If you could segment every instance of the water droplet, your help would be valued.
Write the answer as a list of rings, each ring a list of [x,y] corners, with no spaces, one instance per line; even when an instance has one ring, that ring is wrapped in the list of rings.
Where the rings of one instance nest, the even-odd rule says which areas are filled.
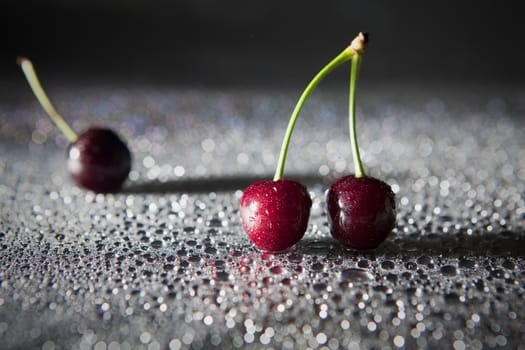
[[[268,276],[265,276],[262,280],[264,284],[266,284],[267,285],[272,283],[273,282],[273,278]]]
[[[206,224],[209,227],[222,227],[222,222],[221,220],[217,218],[214,218],[207,221]]]
[[[429,265],[432,261],[432,259],[428,256],[422,256],[418,258],[417,258],[416,262],[421,265]]]
[[[272,266],[274,267],[270,268],[270,272],[274,274],[279,274],[283,273],[283,268],[280,266]]]
[[[371,265],[370,264],[369,260],[365,259],[362,259],[361,261],[360,259],[357,265],[362,268],[367,268]]]
[[[380,292],[386,294],[392,294],[393,290],[389,287],[380,285],[378,286],[373,287],[374,291]]]
[[[215,260],[212,262],[212,266],[218,269],[224,269],[226,266],[226,262],[223,260]]]
[[[152,248],[153,248],[157,249],[162,247],[163,246],[163,242],[160,240],[154,240],[151,244]]]
[[[284,285],[291,285],[292,280],[289,278],[285,278],[280,282]]]
[[[303,256],[299,254],[295,253],[290,253],[288,256],[288,260],[293,263],[298,263],[302,261],[303,260]]]
[[[381,263],[381,267],[388,270],[396,268],[395,267],[395,263],[393,261],[389,260],[386,260]]]
[[[301,252],[306,255],[319,255],[329,253],[331,249],[331,244],[327,241],[312,241],[303,245],[300,249]]]
[[[221,281],[225,281],[229,280],[229,275],[227,272],[223,271],[216,271],[213,275],[214,280]]]
[[[240,250],[232,249],[229,254],[234,257],[238,257],[242,255],[242,251]]]
[[[318,272],[323,270],[324,269],[324,265],[323,264],[319,262],[316,262],[312,264],[310,268],[313,272],[314,271]]]
[[[449,293],[445,295],[444,298],[447,303],[459,303],[459,298],[458,294],[454,293]]]
[[[443,275],[448,276],[454,276],[457,274],[457,270],[455,266],[451,265],[444,265],[446,266],[442,266],[440,270]]]
[[[205,253],[210,254],[216,254],[217,250],[215,247],[213,247],[207,246],[204,250]]]
[[[496,269],[492,271],[491,270],[490,276],[491,276],[495,278],[501,279],[502,278],[508,278],[508,274],[502,269]]]
[[[386,275],[386,279],[391,282],[396,282],[398,279],[398,275],[396,274],[390,273]]]
[[[510,270],[514,270],[516,268],[516,264],[515,266],[514,262],[510,261],[511,260],[507,260],[503,262],[502,266],[507,269]]]
[[[271,259],[274,255],[274,254],[267,252],[263,252],[261,255],[261,259],[266,260]]]
[[[323,283],[317,283],[313,285],[313,289],[318,292],[319,292],[323,291],[327,289],[327,284]]]
[[[416,270],[417,268],[417,264],[413,262],[407,262],[405,265],[406,269],[409,270]]]
[[[188,261],[193,263],[197,263],[201,262],[202,257],[200,255],[196,254],[193,254],[188,257]]]
[[[354,282],[361,281],[365,281],[372,280],[373,276],[366,270],[357,268],[350,268],[342,271],[341,272],[341,279],[344,281]]]
[[[459,262],[459,267],[463,268],[470,269],[474,268],[476,265],[475,261],[468,259],[461,259]]]

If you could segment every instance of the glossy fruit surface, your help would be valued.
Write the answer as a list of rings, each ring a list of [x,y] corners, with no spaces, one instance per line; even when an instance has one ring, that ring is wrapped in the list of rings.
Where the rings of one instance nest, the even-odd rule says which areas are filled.
[[[327,207],[332,236],[346,245],[358,249],[374,249],[385,240],[395,225],[395,196],[389,185],[380,180],[370,177],[355,178],[353,174],[341,178],[332,185],[327,196]]]
[[[249,237],[259,249],[271,252],[277,252],[285,250],[291,247],[301,239],[306,231],[312,202],[308,192],[302,184],[291,180],[283,179],[275,181],[267,180],[255,182],[244,191],[240,205],[240,216],[243,227]]]
[[[68,152],[68,167],[69,171],[76,183],[80,186],[93,191],[101,193],[114,192],[118,191],[127,177],[131,168],[131,153],[126,145],[114,131],[104,128],[93,127],[79,135],[77,140],[69,145]]]

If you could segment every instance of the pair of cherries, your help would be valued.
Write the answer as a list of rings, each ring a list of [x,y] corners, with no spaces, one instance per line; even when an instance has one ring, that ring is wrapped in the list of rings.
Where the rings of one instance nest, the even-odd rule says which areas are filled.
[[[358,249],[373,249],[383,242],[394,227],[395,221],[395,197],[389,185],[378,179],[367,176],[364,172],[357,143],[355,110],[357,78],[367,38],[366,34],[360,33],[349,46],[321,70],[312,80],[302,94],[292,114],[284,139],[274,179],[255,182],[244,191],[240,204],[240,216],[243,227],[249,237],[259,249],[271,252],[286,251],[298,242],[304,235],[307,228],[312,201],[306,187],[293,180],[283,179],[284,166],[291,136],[300,112],[306,100],[313,90],[324,77],[337,67],[351,59],[351,66],[349,104],[349,128],[355,174],[342,177],[333,183],[327,194],[327,210],[332,236],[347,246]]]

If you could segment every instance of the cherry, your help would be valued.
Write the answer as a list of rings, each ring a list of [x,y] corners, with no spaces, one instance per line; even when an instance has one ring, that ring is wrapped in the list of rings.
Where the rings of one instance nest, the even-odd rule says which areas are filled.
[[[386,238],[394,227],[396,215],[395,208],[395,197],[389,185],[382,181],[368,176],[364,172],[357,142],[355,109],[356,105],[356,95],[357,79],[361,62],[361,55],[367,40],[365,36],[352,59],[349,100],[349,118],[350,140],[355,170],[355,174],[343,177],[335,182],[328,191],[327,198],[327,207],[332,236],[347,246],[359,249],[373,249],[380,245]]]
[[[31,62],[26,58],[18,58],[17,62],[21,67],[32,90],[45,111],[63,134],[67,137],[70,142],[68,149],[68,169],[75,182],[80,186],[86,189],[101,193],[114,192],[118,191],[127,177],[131,168],[132,157],[128,147],[115,132],[107,128],[93,127],[78,135],[74,132],[56,110],[47,96],[41,85]]]
[[[119,190],[124,181],[127,177],[131,168],[131,153],[126,145],[115,132],[107,128],[91,127],[79,136],[76,141],[70,144],[68,148],[68,170],[76,183],[85,188],[101,193],[114,192]]]
[[[250,239],[262,250],[274,252],[282,251],[292,246],[302,238],[307,228],[309,215],[312,202],[308,192],[304,186],[296,181],[282,179],[276,181],[266,180],[255,182],[246,189],[241,200],[240,214],[243,226]]]
[[[384,241],[395,225],[395,197],[389,185],[382,181],[371,177],[363,177],[357,178],[352,174],[341,178],[332,184],[327,196],[327,206],[332,235],[338,240],[344,244],[357,249],[370,249],[375,248]]]
[[[297,243],[304,235],[308,225],[309,214],[312,202],[305,186],[295,181],[283,179],[284,168],[289,144],[296,122],[304,104],[311,93],[323,78],[337,67],[351,59],[356,53],[356,38],[350,45],[318,72],[307,86],[300,97],[292,113],[283,141],[275,175],[273,181],[267,180],[255,182],[244,191],[240,204],[240,216],[242,225],[249,237],[259,249],[274,252],[285,251]],[[357,38],[363,37],[361,33]]]

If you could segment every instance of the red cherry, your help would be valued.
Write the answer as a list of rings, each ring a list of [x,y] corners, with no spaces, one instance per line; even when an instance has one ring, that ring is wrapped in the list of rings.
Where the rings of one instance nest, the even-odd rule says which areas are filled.
[[[67,162],[70,173],[73,178],[78,185],[87,189],[97,192],[105,193],[118,191],[127,177],[131,168],[131,153],[126,145],[114,131],[104,128],[93,127],[78,136],[77,140],[70,144],[68,148],[68,158]]]
[[[357,249],[374,249],[385,240],[395,225],[395,196],[389,185],[382,181],[371,177],[356,178],[353,174],[341,178],[332,185],[327,196],[327,207],[332,236],[344,244]]]
[[[296,181],[283,179],[275,181],[267,180],[255,182],[244,191],[240,205],[240,216],[243,227],[249,237],[259,249],[271,252],[283,251],[291,247],[301,239],[306,231],[312,202],[308,192],[304,186]]]

